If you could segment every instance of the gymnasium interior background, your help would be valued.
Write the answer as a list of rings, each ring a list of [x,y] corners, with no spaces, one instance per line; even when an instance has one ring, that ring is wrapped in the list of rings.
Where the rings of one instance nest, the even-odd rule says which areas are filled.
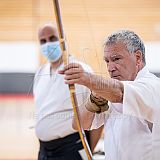
[[[46,60],[40,55],[37,34],[38,28],[45,23],[55,23],[55,18],[52,0],[0,0],[0,160],[21,160],[36,159],[38,150],[38,142],[34,133],[34,121],[36,117],[34,113],[34,105],[32,93],[32,87],[34,74],[35,72],[41,64],[46,63]],[[146,48],[146,61],[150,71],[160,76],[160,0],[98,0],[59,0],[61,5],[64,26],[70,53],[81,60],[91,65],[97,74],[103,75],[107,73],[105,64],[102,59],[103,51],[103,43],[106,36],[112,32],[121,29],[129,29],[135,31],[144,40]]]

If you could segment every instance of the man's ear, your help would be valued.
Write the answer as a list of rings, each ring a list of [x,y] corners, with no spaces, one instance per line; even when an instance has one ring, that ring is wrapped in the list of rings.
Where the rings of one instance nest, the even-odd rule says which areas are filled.
[[[135,53],[136,59],[136,64],[138,65],[142,64],[142,52],[139,50],[138,49]]]

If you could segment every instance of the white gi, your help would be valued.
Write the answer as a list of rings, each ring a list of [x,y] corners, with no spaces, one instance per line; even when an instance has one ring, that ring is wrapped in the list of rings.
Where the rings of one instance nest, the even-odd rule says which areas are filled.
[[[68,87],[69,86],[64,83],[64,75],[62,75],[58,74],[58,70],[63,69],[64,65],[62,64],[57,68],[54,74],[51,74],[50,69],[51,68],[50,63],[47,63],[47,64],[40,68],[37,72],[35,76],[33,92],[34,92],[34,96],[35,100],[36,108],[35,114],[36,122],[35,128],[37,137],[41,140],[44,141],[48,141],[53,140],[64,137],[73,133],[77,132],[72,127],[72,123],[73,109],[70,97],[70,95]],[[89,89],[88,89],[84,86],[80,85],[76,85],[76,95],[78,100],[78,104],[79,106],[84,104],[90,93]],[[73,62],[80,63],[84,69],[85,70],[92,73],[92,69],[87,65],[83,63],[77,62],[74,58],[70,56],[70,62]]]
[[[145,66],[138,74],[134,81],[123,81],[124,87],[124,91],[123,104],[117,103],[109,103],[109,110],[105,113],[99,115],[97,113],[93,121],[91,129],[100,127],[103,124],[105,124],[105,138],[104,142],[105,146],[105,160],[160,160],[160,79],[151,74]]]

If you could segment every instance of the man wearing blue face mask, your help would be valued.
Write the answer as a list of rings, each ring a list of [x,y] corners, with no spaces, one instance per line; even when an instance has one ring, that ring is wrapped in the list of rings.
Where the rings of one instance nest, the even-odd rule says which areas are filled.
[[[39,153],[38,160],[79,160],[86,159],[85,156],[83,147],[78,134],[72,127],[72,120],[73,112],[68,86],[64,82],[64,75],[57,74],[59,70],[63,68],[64,66],[62,58],[62,54],[58,38],[57,28],[49,24],[47,24],[40,28],[38,35],[42,55],[46,57],[49,63],[44,64],[37,72],[35,76],[33,90],[36,107],[36,124],[35,128],[37,137],[40,143],[40,149]],[[76,90],[78,102],[78,105],[83,105],[90,93],[90,92],[85,86],[76,85]],[[90,141],[92,152],[100,137],[103,126],[99,129],[91,132]],[[79,62],[72,56],[68,57],[70,62],[76,62],[81,64],[86,71],[92,72],[92,69],[87,65],[83,63]],[[94,135],[94,141],[92,138]]]
[[[62,55],[62,54],[59,43],[58,41],[54,42],[48,42],[42,45],[41,47],[41,51],[44,56],[47,57],[50,62],[55,62],[60,59],[60,58]]]

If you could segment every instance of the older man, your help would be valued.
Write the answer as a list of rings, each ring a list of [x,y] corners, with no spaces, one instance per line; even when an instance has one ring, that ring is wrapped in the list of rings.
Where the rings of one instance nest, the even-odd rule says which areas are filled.
[[[105,126],[105,148],[106,160],[159,160],[160,158],[160,107],[160,79],[149,72],[146,66],[145,55],[145,48],[141,39],[134,32],[127,30],[121,30],[109,36],[106,40],[104,46],[104,59],[107,64],[110,78],[104,78],[84,71],[82,66],[78,64],[70,64],[58,73],[65,74],[65,84],[79,84],[87,86],[92,92],[86,104],[87,111],[82,107],[80,111],[83,125],[86,129],[90,129],[97,128],[104,124]],[[104,113],[96,114],[103,110],[107,110]],[[73,122],[74,129],[77,127],[74,120]]]
[[[41,51],[42,55],[46,57],[48,61],[46,64],[40,67],[35,76],[33,92],[36,106],[36,124],[35,128],[36,132],[36,136],[38,137],[40,144],[40,149],[39,153],[38,160],[80,160],[85,159],[85,154],[83,154],[84,150],[78,132],[72,128],[72,120],[73,110],[70,98],[69,88],[64,82],[64,76],[57,74],[59,69],[62,69],[64,65],[63,63],[62,54],[60,46],[58,39],[58,35],[56,27],[50,24],[47,24],[40,28],[38,35]],[[78,105],[83,105],[89,95],[90,91],[84,86],[76,85],[76,94],[77,92]],[[99,139],[102,131],[103,127],[99,129],[91,132],[87,132],[87,136],[89,134],[88,140],[90,140],[91,149],[93,150]],[[74,62],[81,63],[85,70],[92,73],[92,69],[87,65],[81,62],[78,62],[73,56],[69,56],[69,62]]]

